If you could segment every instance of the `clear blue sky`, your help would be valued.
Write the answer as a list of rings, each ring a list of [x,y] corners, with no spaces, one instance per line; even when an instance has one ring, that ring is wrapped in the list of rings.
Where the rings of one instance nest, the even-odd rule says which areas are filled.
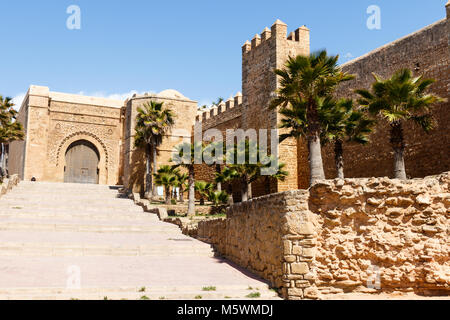
[[[0,2],[1,68],[0,93],[12,97],[23,94],[31,84],[44,85],[55,91],[101,95],[124,94],[134,90],[138,92],[158,92],[168,88],[172,88],[201,103],[208,103],[220,96],[226,98],[241,90],[241,47],[244,42],[263,30],[266,26],[270,27],[277,18],[287,23],[289,32],[304,24],[311,29],[311,50],[326,48],[330,53],[342,55],[341,63],[349,59],[344,55],[359,56],[386,43],[408,34],[445,17],[445,0],[345,0],[295,1],[235,0],[218,1],[208,0],[175,1],[103,0],[45,0],[35,1],[15,0]],[[368,15],[365,11],[369,5],[377,5],[381,8],[382,30],[370,30],[365,26]],[[67,6],[77,4],[81,9],[81,30],[70,30],[66,29]]]

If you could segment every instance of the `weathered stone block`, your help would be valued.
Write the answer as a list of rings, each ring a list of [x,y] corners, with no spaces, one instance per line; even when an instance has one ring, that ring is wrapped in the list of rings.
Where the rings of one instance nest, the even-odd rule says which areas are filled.
[[[292,254],[293,253],[295,255],[302,255],[303,249],[301,246],[295,245],[297,246],[293,246]]]
[[[299,262],[301,263],[292,263],[291,266],[291,272],[294,274],[306,274],[309,272],[309,268],[308,264],[304,262]]]

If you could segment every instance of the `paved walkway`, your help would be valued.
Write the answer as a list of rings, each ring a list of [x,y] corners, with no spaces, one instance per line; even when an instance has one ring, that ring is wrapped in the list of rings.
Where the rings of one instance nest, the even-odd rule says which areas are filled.
[[[145,213],[129,199],[121,198],[117,190],[106,186],[71,184],[21,182],[18,186],[0,199],[0,299],[105,299],[164,299],[243,299],[260,294],[260,299],[273,299],[278,297],[263,281],[224,260],[215,257],[211,247],[207,244],[183,235],[177,226],[159,221],[156,215]]]

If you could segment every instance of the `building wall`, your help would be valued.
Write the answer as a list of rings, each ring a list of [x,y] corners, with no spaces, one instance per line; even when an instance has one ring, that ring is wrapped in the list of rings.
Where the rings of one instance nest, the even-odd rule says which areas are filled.
[[[124,185],[136,192],[144,192],[145,168],[146,168],[145,151],[134,146],[134,136],[137,112],[137,108],[142,106],[144,103],[152,101],[163,102],[165,107],[170,108],[175,115],[175,124],[170,133],[164,138],[162,146],[158,150],[158,156],[157,160],[158,166],[169,164],[173,164],[171,161],[175,147],[185,142],[191,142],[192,127],[195,122],[195,118],[197,113],[197,102],[188,99],[184,97],[169,97],[162,95],[147,95],[143,96],[135,96],[126,102],[124,127],[123,136],[123,143],[124,147],[123,154],[123,179]]]
[[[244,129],[272,129],[277,128],[280,122],[280,117],[277,110],[270,110],[269,105],[273,94],[279,86],[279,81],[273,71],[276,68],[283,68],[288,56],[308,55],[310,51],[309,29],[302,27],[287,35],[287,25],[278,20],[272,26],[270,30],[266,28],[261,35],[254,36],[251,43],[247,42],[242,49],[242,72],[243,108],[242,121]],[[297,141],[289,139],[279,145],[279,160],[286,165],[285,169],[290,173],[285,181],[269,182],[263,178],[252,184],[252,196],[258,196],[273,192],[290,190],[298,188],[297,147]],[[270,188],[266,187],[270,182]],[[270,137],[270,130],[268,136]]]
[[[337,94],[342,97],[354,96],[353,90],[359,88],[369,88],[374,81],[372,72],[386,78],[401,68],[408,68],[414,71],[416,76],[422,75],[426,78],[436,79],[436,83],[432,85],[432,92],[449,101],[436,106],[433,113],[437,123],[435,130],[428,134],[413,123],[407,123],[404,127],[406,146],[405,164],[407,175],[414,178],[441,173],[450,169],[450,159],[449,155],[450,141],[450,115],[449,111],[450,103],[450,65],[449,32],[450,18],[440,21],[406,37],[384,46],[364,56],[343,65],[343,70],[356,75],[356,79],[341,86]],[[371,143],[366,146],[348,144],[344,146],[345,175],[349,177],[393,176],[393,155],[389,139],[389,126],[381,119],[375,133],[371,137]],[[323,149],[324,164],[327,178],[332,178],[336,176],[332,146]]]
[[[61,172],[64,172],[65,160],[65,153],[70,144],[78,140],[84,139],[93,143],[97,148],[100,154],[99,175],[99,180],[100,184],[109,184],[116,185],[119,181],[119,167],[120,149],[122,129],[120,108],[103,107],[92,105],[87,105],[51,100],[50,107],[49,139],[47,156],[49,160],[46,167],[46,180],[51,181],[61,181]]]
[[[310,50],[309,29],[302,27],[287,35],[287,25],[277,19],[270,30],[266,27],[260,35],[256,35],[251,42],[247,41],[242,48],[242,106],[231,108],[227,107],[233,100],[227,101],[226,105],[220,106],[204,112],[198,120],[202,121],[203,133],[208,129],[215,128],[225,133],[226,129],[241,129],[246,130],[253,129],[257,132],[261,129],[268,129],[268,146],[270,146],[270,130],[277,128],[280,121],[278,111],[269,109],[269,104],[275,91],[279,85],[278,80],[273,71],[276,68],[282,68],[288,56],[295,56],[300,54],[307,55]],[[282,143],[279,147],[278,154],[281,162],[286,164],[285,169],[290,173],[285,181],[275,181],[262,178],[252,184],[252,196],[259,196],[273,192],[298,189],[297,141],[290,139]],[[197,176],[202,180],[211,181],[214,173],[214,168],[203,165],[196,168]],[[234,98],[234,106],[240,98],[240,95]],[[237,193],[236,198],[241,197]]]
[[[119,170],[122,127],[121,112],[121,106],[122,102],[106,99],[50,92],[47,87],[31,86],[24,103],[19,113],[18,119],[23,122],[26,129],[26,138],[24,142],[16,142],[11,145],[9,164],[10,174],[20,174],[22,179],[29,180],[34,177],[39,181],[64,182],[65,158],[66,152],[71,143],[80,140],[87,140],[93,143],[100,153],[99,172],[99,183],[114,185],[119,182]]]
[[[224,140],[226,137],[226,130],[232,129],[236,130],[242,128],[242,113],[243,109],[242,98],[242,94],[238,93],[234,98],[230,98],[228,101],[224,102],[218,106],[206,111],[199,113],[196,118],[197,122],[194,131],[202,134],[202,137],[207,137],[208,130],[212,129],[220,131]],[[195,165],[195,174],[196,180],[200,180],[210,182],[214,181],[216,169],[215,166],[209,166],[205,163],[200,165]],[[233,188],[235,201],[240,201],[241,194],[238,187]],[[223,189],[227,189],[225,185]]]
[[[270,30],[266,28],[262,34],[254,37],[250,44],[247,40],[242,49],[242,78],[243,100],[242,107],[232,111],[225,108],[205,111],[199,119],[204,122],[203,131],[215,127],[224,132],[226,128],[259,129],[275,128],[280,120],[276,111],[267,109],[272,93],[279,86],[272,69],[281,68],[289,55],[309,54],[309,30],[304,27],[298,29],[286,38],[287,26],[278,20]],[[387,78],[400,68],[410,68],[418,75],[436,79],[436,83],[432,87],[432,92],[446,99],[450,100],[450,58],[449,37],[450,19],[447,18],[347,63],[342,66],[344,71],[356,75],[356,79],[341,85],[336,94],[341,97],[355,97],[354,90],[358,88],[369,88],[373,81],[372,72]],[[449,170],[450,160],[448,156],[450,131],[449,125],[450,115],[447,111],[450,103],[449,101],[436,106],[434,113],[437,124],[436,129],[427,135],[413,123],[405,123],[406,161],[407,175],[411,177],[421,177]],[[366,146],[348,143],[344,144],[345,175],[349,177],[392,176],[393,170],[393,156],[389,140],[389,126],[381,120],[371,138],[371,143]],[[289,176],[285,182],[272,183],[262,180],[252,184],[253,197],[268,193],[309,187],[309,175],[308,152],[305,140],[301,139],[297,142],[291,139],[279,145],[280,160],[286,164]],[[323,155],[326,178],[336,177],[333,145],[323,147]],[[200,179],[210,181],[213,176],[213,167],[201,166],[197,171]],[[450,17],[450,5],[446,9]]]
[[[22,141],[15,141],[11,142],[9,147],[8,164],[8,170],[10,174],[16,174],[21,179],[23,179],[24,175],[25,150],[26,146],[26,138]],[[23,125],[25,136],[26,137],[27,133],[28,101],[28,96],[24,100],[17,116],[17,120]]]

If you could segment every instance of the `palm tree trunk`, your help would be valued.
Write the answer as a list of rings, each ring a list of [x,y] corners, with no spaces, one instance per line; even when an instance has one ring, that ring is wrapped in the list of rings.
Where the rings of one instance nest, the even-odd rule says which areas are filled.
[[[194,165],[190,165],[189,168],[189,174],[188,183],[189,187],[188,196],[188,211],[187,216],[191,216],[195,215],[195,176]]]
[[[390,142],[394,151],[394,178],[396,179],[407,180],[404,161],[404,151],[405,147],[404,140],[402,124],[400,121],[398,121],[391,124],[391,138]]]
[[[177,188],[173,187],[171,193],[171,199],[175,199],[175,201],[177,197],[176,193],[176,189]]]
[[[220,164],[216,164],[215,167],[216,173],[220,173],[221,172],[221,168]],[[220,191],[218,192],[222,191],[222,185],[219,181],[216,186],[217,191]]]
[[[233,205],[234,203],[233,194],[233,190],[231,182],[229,182],[227,188],[229,196],[227,204],[229,205]]]
[[[200,205],[204,205],[205,204],[204,197],[202,194],[200,197]]]
[[[317,180],[321,180],[325,179],[322,156],[321,152],[320,131],[320,124],[317,109],[313,102],[310,102],[307,113],[308,121],[308,145],[309,153],[310,175],[310,185],[313,185]]]
[[[4,173],[4,169],[3,165],[4,161],[3,162],[4,156],[4,145],[5,144],[1,143],[0,150],[0,181],[4,180],[3,179]]]
[[[184,203],[184,190],[182,186],[180,186],[179,189],[179,201],[180,203]]]
[[[145,188],[145,192],[144,197],[148,199],[150,199],[151,193],[152,195],[152,186],[153,188],[152,181],[152,176],[151,161],[151,157],[150,146],[149,144],[146,148],[146,169]]]
[[[9,144],[3,144],[3,154],[2,152],[3,157],[2,158],[3,164],[2,164],[4,172],[6,177],[9,178],[9,172],[8,168],[7,163],[9,156]]]
[[[170,204],[171,202],[171,193],[170,186],[165,186],[165,196],[166,194],[165,202],[166,204]]]
[[[248,201],[249,197],[250,184],[248,183],[246,178],[245,177],[242,181],[241,196],[242,203],[243,202]]]
[[[337,178],[340,179],[344,179],[344,169],[343,150],[343,144],[342,140],[338,139],[335,142],[334,153],[335,151],[335,162],[337,174]]]
[[[153,169],[154,173],[156,173],[158,169],[157,168],[157,149],[156,145],[153,145]],[[153,187],[152,191],[152,195],[155,199],[157,196],[157,190],[155,185],[151,186]]]

